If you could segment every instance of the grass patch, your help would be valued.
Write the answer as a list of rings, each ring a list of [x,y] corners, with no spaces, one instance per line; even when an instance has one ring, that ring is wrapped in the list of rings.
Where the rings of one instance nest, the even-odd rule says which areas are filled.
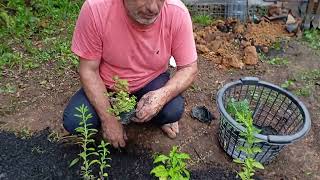
[[[30,1],[20,0],[9,0],[0,2],[0,38],[2,42],[0,46],[0,71],[6,69],[13,69],[18,67],[21,69],[31,69],[39,67],[42,63],[50,60],[59,62],[63,68],[65,67],[77,65],[77,59],[72,53],[70,49],[72,35],[75,23],[77,17],[83,2],[82,0],[34,0]]]
[[[203,14],[198,14],[200,15],[196,15],[192,17],[193,24],[194,23],[196,23],[204,26],[208,26],[210,25],[214,22],[213,18],[209,15]]]
[[[316,49],[320,49],[320,31],[315,29],[310,29],[312,30],[308,30],[304,31],[303,40],[307,42],[311,48]]]
[[[276,57],[274,58],[270,59],[272,60],[267,61],[268,64],[275,65],[285,65],[289,64],[289,62],[287,58],[281,57]]]

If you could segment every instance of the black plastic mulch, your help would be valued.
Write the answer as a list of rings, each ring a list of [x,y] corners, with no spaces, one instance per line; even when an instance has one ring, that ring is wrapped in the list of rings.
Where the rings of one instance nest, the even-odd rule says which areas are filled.
[[[79,179],[79,173],[80,165],[77,165],[71,168],[68,167],[70,162],[76,157],[80,150],[77,145],[66,145],[49,142],[47,138],[50,133],[47,129],[29,139],[18,139],[15,135],[10,133],[0,132],[0,180],[20,180],[31,179],[40,180],[51,179],[58,180]],[[152,165],[152,159],[150,154],[146,153],[122,152],[114,151],[111,156],[112,160],[110,164],[112,168],[108,171],[109,179],[124,180],[128,179],[132,180],[134,177],[134,180],[155,179],[149,175]],[[214,167],[206,170],[191,172],[192,176],[192,179],[206,179],[210,180],[227,179],[234,179],[235,175],[227,171]]]

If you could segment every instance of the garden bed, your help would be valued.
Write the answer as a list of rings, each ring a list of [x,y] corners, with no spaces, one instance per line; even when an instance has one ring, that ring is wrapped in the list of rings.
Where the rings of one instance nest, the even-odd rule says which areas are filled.
[[[2,139],[0,149],[0,179],[6,180],[7,179],[42,179],[80,179],[79,173],[80,165],[69,168],[69,163],[76,157],[80,150],[80,149],[77,145],[53,142],[48,141],[50,133],[48,129],[38,133],[31,137],[26,139],[17,138],[14,134],[2,132],[0,134],[0,139]],[[110,164],[112,168],[107,169],[110,179],[128,180],[133,179],[150,180],[155,179],[150,175],[150,171],[152,168],[152,160],[150,152],[137,147],[127,151],[123,149],[121,153],[119,150],[112,149]],[[206,169],[202,170],[196,170],[191,172],[192,179],[234,179],[236,173],[229,172],[218,167],[213,167],[208,165]]]

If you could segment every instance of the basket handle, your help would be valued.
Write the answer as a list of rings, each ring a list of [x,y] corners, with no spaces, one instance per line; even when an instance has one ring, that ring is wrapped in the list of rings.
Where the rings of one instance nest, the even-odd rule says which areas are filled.
[[[259,78],[255,77],[242,77],[244,78],[240,78],[240,82],[241,80],[242,84],[247,85],[253,85],[258,84],[259,80]]]
[[[268,135],[267,138],[268,136],[268,141],[269,143],[280,144],[291,144],[293,141],[292,137],[288,136],[282,136]]]

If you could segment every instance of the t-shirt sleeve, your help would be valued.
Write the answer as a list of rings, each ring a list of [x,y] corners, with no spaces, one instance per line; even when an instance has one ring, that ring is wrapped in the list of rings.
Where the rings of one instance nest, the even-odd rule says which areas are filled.
[[[173,34],[173,38],[172,47],[171,52],[172,50],[172,55],[174,58],[176,62],[177,66],[183,66],[188,65],[196,61],[197,59],[197,55],[194,37],[193,34],[192,21],[189,13],[188,12],[184,12],[182,13],[178,13],[181,14],[177,17],[175,17],[175,24],[177,24],[176,29]]]
[[[92,10],[88,1],[85,1],[82,7],[76,23],[75,29],[73,34],[71,50],[77,55],[82,58],[90,60],[100,60],[102,55],[102,43],[101,36],[99,32],[98,26],[95,20]]]

